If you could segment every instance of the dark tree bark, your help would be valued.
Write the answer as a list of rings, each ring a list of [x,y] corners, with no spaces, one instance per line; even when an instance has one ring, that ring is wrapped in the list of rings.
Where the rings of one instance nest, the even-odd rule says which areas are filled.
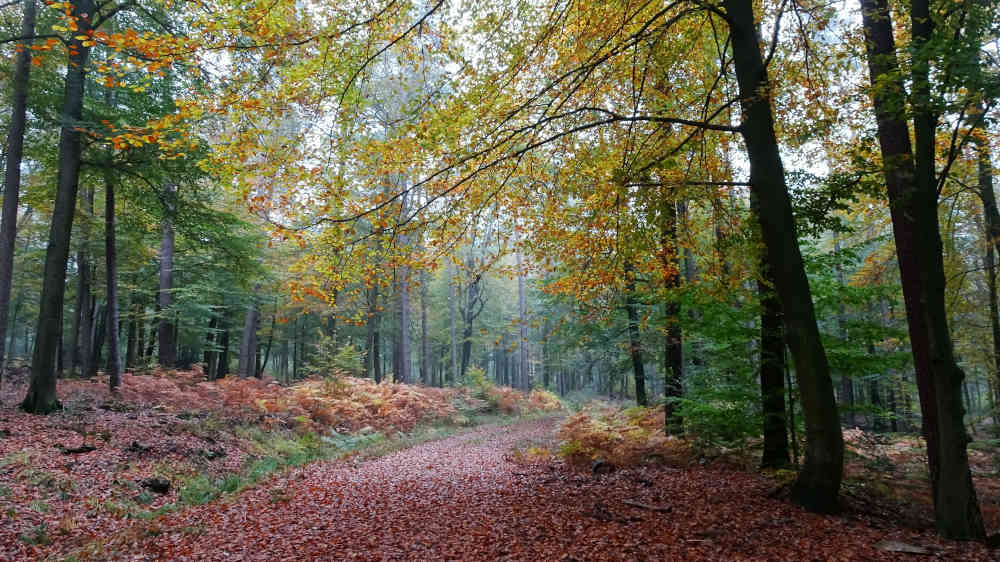
[[[398,321],[398,337],[396,343],[396,360],[394,364],[394,381],[398,383],[410,383],[412,371],[410,343],[410,322],[411,308],[409,290],[409,282],[410,268],[404,262],[397,267],[397,284],[396,289]],[[398,248],[409,251],[409,235],[403,230],[397,236],[396,244]],[[401,205],[400,216],[405,221],[408,217],[408,196],[405,190],[400,198]]]
[[[81,239],[77,253],[78,283],[77,308],[74,319],[73,333],[71,370],[79,366],[81,376],[89,376],[93,368],[94,360],[92,352],[93,346],[93,335],[91,327],[95,318],[95,309],[92,293],[92,277],[93,272],[90,256],[90,222],[94,214],[94,194],[92,189],[85,188],[83,196],[83,207],[84,217],[79,229]]]
[[[448,375],[448,386],[454,386],[459,377],[458,372],[458,347],[456,335],[455,293],[455,284],[456,280],[455,271],[455,266],[452,262],[449,266],[449,324],[450,346],[450,363]]]
[[[175,234],[172,215],[175,211],[174,199],[176,192],[176,187],[169,183],[163,189],[164,205],[164,215],[161,227],[162,232],[160,253],[158,303],[160,316],[157,333],[158,345],[158,361],[160,366],[166,368],[174,368],[177,363],[177,345],[172,318],[172,301],[173,277],[175,242]]]
[[[421,293],[421,339],[420,370],[421,382],[425,385],[431,385],[433,382],[430,366],[430,361],[428,345],[428,326],[427,305],[428,297],[427,278],[425,270],[421,269],[420,273]]]
[[[850,429],[856,426],[856,418],[854,408],[855,403],[853,383],[850,372],[843,372],[840,374],[841,380],[841,388],[840,405],[844,422]],[[839,336],[846,342],[848,338],[846,324],[846,307],[842,301],[839,306],[837,321]],[[838,261],[836,268],[838,283],[841,287],[846,287],[846,281],[843,269]],[[839,236],[835,241],[834,251],[838,253],[841,251]]]
[[[912,69],[915,150],[911,144],[900,93],[905,91],[897,60],[887,0],[861,0],[862,13],[871,82],[880,85],[872,90],[885,176],[922,413],[938,532],[946,537],[956,539],[977,539],[985,537],[985,530],[970,472],[966,447],[969,439],[963,423],[964,410],[961,397],[961,385],[964,374],[955,361],[945,309],[945,282],[941,240],[937,211],[938,198],[935,165],[935,141],[937,117],[933,112],[930,96],[929,61],[925,48],[934,30],[926,0],[913,0],[911,10],[914,59]]]
[[[152,359],[157,340],[157,336],[154,329],[159,321],[153,318],[150,323],[150,324],[147,330],[146,329],[148,339],[146,343],[144,354],[144,360],[148,361]],[[158,311],[159,305],[157,301],[156,307],[157,316],[158,318]],[[142,325],[146,325],[144,321]]]
[[[459,311],[464,324],[462,341],[461,362],[459,374],[461,379],[464,380],[471,356],[472,336],[474,322],[481,313],[485,305],[485,296],[481,290],[481,274],[476,274],[465,287],[465,293],[462,305]],[[473,268],[473,261],[470,257],[467,269],[471,272]]]
[[[519,321],[519,340],[518,347],[519,369],[519,387],[523,390],[527,391],[530,387],[530,383],[528,369],[527,320],[527,308],[526,299],[525,280],[523,272],[523,257],[519,250],[516,257],[518,269],[518,299]]]
[[[223,318],[222,322],[223,326],[220,336],[220,350],[215,379],[220,379],[225,377],[229,371],[229,361],[230,345],[229,347],[230,333],[228,324]]]
[[[257,371],[257,377],[262,379],[263,374],[267,367],[271,353],[276,325],[276,313],[272,318],[267,342],[264,348],[263,358]]]
[[[120,352],[118,291],[117,276],[116,227],[114,181],[109,170],[105,170],[105,245],[107,296],[107,310],[106,333],[108,344],[108,366],[109,386],[112,392],[116,391],[121,382],[121,373],[122,369]]]
[[[759,43],[751,0],[725,0],[724,4],[730,29],[735,69],[740,94],[743,118],[741,130],[747,149],[752,189],[760,203],[759,221],[768,261],[772,266],[775,288],[782,305],[786,341],[791,351],[802,402],[807,434],[807,445],[804,465],[793,487],[793,495],[796,501],[811,511],[832,512],[838,509],[838,497],[843,471],[843,440],[827,358],[819,333],[810,290],[798,244],[797,233],[774,128],[767,73]]]
[[[683,396],[683,336],[680,322],[681,308],[676,296],[669,293],[679,288],[681,282],[678,249],[678,216],[676,202],[664,196],[664,210],[661,228],[661,260],[663,264],[665,288],[668,292],[665,304],[665,318],[664,361],[665,429],[668,434],[680,434],[683,430],[683,422],[677,414],[674,400]]]
[[[137,326],[136,349],[136,364],[145,362],[148,355],[145,349],[146,326],[145,315],[145,305],[143,299],[136,303],[135,314],[136,314],[135,321]]]
[[[770,268],[766,263],[762,263],[761,280],[757,280],[761,312],[760,341],[760,379],[762,398],[763,426],[764,443],[761,464],[761,468],[780,468],[790,464],[786,418],[784,377],[785,345],[782,326],[783,322],[781,304],[773,287],[773,280],[769,273]]]
[[[984,267],[986,274],[992,343],[993,364],[993,378],[991,385],[995,386],[1000,384],[1000,303],[998,305],[996,256],[1000,247],[1000,220],[993,186],[992,167],[989,145],[977,136],[975,142],[978,155],[977,161],[978,171],[978,191],[983,203],[985,222],[986,252],[984,259]],[[974,116],[978,118],[982,109]]]
[[[139,322],[137,322],[138,310],[138,305],[134,302],[130,304],[128,317],[125,362],[125,369],[134,369],[136,365],[138,350],[141,344],[138,340],[138,330]]]
[[[89,50],[80,39],[74,37],[69,42],[70,52],[66,71],[59,146],[59,163],[56,194],[43,273],[39,315],[32,361],[32,377],[28,392],[21,406],[28,413],[47,414],[61,407],[56,395],[56,355],[59,335],[61,331],[66,272],[78,188],[82,146],[81,135],[77,128],[82,116],[87,61]],[[72,13],[79,21],[78,33],[82,35],[90,31],[89,16],[95,13],[93,0],[77,0],[72,3]]]
[[[0,382],[6,368],[6,333],[10,308],[10,299],[13,276],[13,263],[16,238],[17,216],[21,178],[20,170],[23,156],[23,146],[26,127],[27,97],[30,73],[31,46],[29,39],[17,45],[18,51],[14,61],[13,89],[11,118],[7,139],[7,149],[3,190],[4,198],[0,223]],[[35,0],[23,0],[22,37],[34,36],[36,8]]]
[[[96,377],[104,346],[107,326],[108,312],[107,301],[95,307],[95,320],[92,331],[93,351],[90,371],[85,374],[89,378]]]
[[[370,317],[371,342],[370,355],[372,363],[373,375],[376,383],[382,383],[383,375],[381,349],[380,312],[377,310],[379,293],[377,283],[373,288],[373,303],[374,307],[372,315]]]
[[[781,302],[775,290],[775,281],[771,265],[766,251],[762,251],[758,257],[759,276],[757,286],[760,310],[760,349],[759,358],[764,440],[761,464],[761,468],[779,468],[788,466],[790,462],[785,403],[785,344]],[[760,215],[760,205],[757,195],[752,192],[750,201],[752,214],[756,217]]]
[[[214,367],[217,355],[215,340],[218,327],[218,317],[214,313],[210,319],[206,333],[206,341],[203,356],[204,371],[208,380],[213,380],[215,373]]]
[[[628,324],[627,328],[629,340],[630,352],[633,365],[633,371],[636,390],[636,403],[641,406],[648,406],[648,401],[645,389],[645,378],[643,357],[638,318],[637,303],[635,297],[635,273],[631,262],[626,261],[624,266],[625,284],[626,309]]]
[[[255,359],[258,345],[258,340],[257,333],[259,325],[259,312],[256,302],[252,301],[248,307],[241,341],[237,372],[240,378],[244,378],[256,375]],[[254,289],[255,295],[259,290],[259,286]]]

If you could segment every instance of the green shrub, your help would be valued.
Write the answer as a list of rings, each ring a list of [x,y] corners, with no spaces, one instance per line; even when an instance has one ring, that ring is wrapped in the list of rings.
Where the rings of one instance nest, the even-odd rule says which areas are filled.
[[[201,505],[213,500],[218,496],[220,492],[214,481],[205,475],[198,475],[186,481],[181,488],[178,494],[180,501],[189,505]]]
[[[762,420],[760,405],[759,387],[751,375],[739,372],[704,371],[692,374],[688,381],[688,389],[684,397],[675,399],[676,413],[682,418],[685,431],[699,443],[712,445],[732,445],[761,434]]]
[[[19,535],[19,539],[29,545],[42,545],[42,546],[51,544],[52,540],[48,533],[47,525],[43,522],[26,532]]]
[[[339,373],[347,374],[351,376],[361,376],[364,371],[364,353],[353,345],[348,344],[338,348],[336,340],[319,330],[319,340],[314,347],[314,351],[305,367],[307,372],[319,374],[323,376],[335,376]]]

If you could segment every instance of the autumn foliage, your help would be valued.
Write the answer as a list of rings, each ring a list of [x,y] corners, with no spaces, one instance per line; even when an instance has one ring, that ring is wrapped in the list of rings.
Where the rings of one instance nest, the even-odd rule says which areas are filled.
[[[622,410],[595,404],[568,418],[559,430],[558,435],[563,441],[561,452],[568,462],[579,465],[600,459],[618,466],[630,466],[653,463],[680,463],[690,454],[690,446],[687,442],[665,434],[664,415],[662,408],[651,408],[635,407]]]
[[[275,427],[290,427],[300,431],[322,431],[327,428],[350,432],[368,428],[384,431],[409,431],[421,423],[467,423],[460,410],[495,411],[508,415],[552,412],[561,409],[561,403],[551,392],[537,390],[527,393],[507,387],[489,387],[485,401],[478,398],[467,388],[437,388],[375,381],[347,376],[309,378],[290,386],[282,386],[272,379],[232,378],[208,381],[199,366],[187,371],[155,370],[145,374],[125,374],[121,391],[111,396],[103,379],[63,381],[59,393],[85,400],[103,401],[115,408],[154,408],[173,413],[194,411]]]

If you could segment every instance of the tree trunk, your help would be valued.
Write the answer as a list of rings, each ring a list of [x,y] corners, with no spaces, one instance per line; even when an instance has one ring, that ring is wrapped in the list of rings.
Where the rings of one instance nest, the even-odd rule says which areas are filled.
[[[639,327],[637,305],[635,298],[635,274],[631,262],[626,261],[624,266],[626,287],[625,286],[626,306],[628,324],[627,328],[636,390],[636,403],[641,406],[647,406],[648,402],[645,390],[645,379],[642,348]]]
[[[120,353],[119,314],[117,274],[116,227],[114,183],[110,170],[105,170],[105,245],[107,296],[107,311],[106,332],[108,343],[108,366],[109,388],[113,393],[121,383],[121,373],[122,369]]]
[[[79,231],[81,238],[77,254],[78,282],[77,308],[73,330],[74,350],[70,370],[79,365],[80,369],[80,376],[87,377],[92,371],[94,359],[92,354],[93,344],[93,334],[91,328],[94,322],[96,312],[93,304],[92,287],[92,277],[93,271],[90,259],[90,232],[91,220],[94,215],[94,194],[92,189],[84,188],[83,201],[83,216]]]
[[[216,333],[218,330],[218,323],[219,317],[213,313],[210,319],[206,333],[206,341],[203,356],[204,371],[206,375],[206,380],[213,380],[215,373],[214,367],[217,359],[216,341]]]
[[[878,85],[872,92],[905,304],[923,419],[938,533],[953,539],[976,539],[985,537],[984,525],[969,470],[966,447],[968,439],[963,422],[964,410],[961,399],[961,385],[964,375],[954,358],[945,308],[945,282],[937,206],[938,199],[935,163],[936,116],[931,108],[928,59],[923,49],[934,31],[926,0],[914,0],[911,8],[914,61],[912,66],[914,127],[916,150],[911,147],[908,127],[900,110],[903,106],[899,97],[905,90],[897,59],[887,0],[861,0],[862,13],[871,82]]]
[[[420,371],[421,382],[425,385],[431,385],[433,382],[430,370],[430,360],[428,347],[427,302],[428,298],[427,279],[425,270],[421,269],[420,273],[421,291],[421,338]]]
[[[841,389],[840,406],[842,413],[843,420],[847,427],[852,428],[856,426],[856,418],[854,408],[855,401],[854,396],[853,382],[850,373],[846,372],[840,373],[841,381]],[[848,342],[848,335],[846,325],[846,308],[843,301],[840,301],[837,319],[838,335],[844,342]],[[846,287],[846,281],[843,269],[838,260],[836,268],[838,283],[841,288]],[[839,235],[835,240],[834,251],[839,254],[841,250]]]
[[[147,332],[148,339],[145,350],[144,355],[145,360],[151,360],[157,340],[156,334],[154,334],[154,324],[158,324],[159,321],[154,319],[150,323]],[[155,308],[159,309],[158,301]],[[157,311],[157,318],[158,316],[158,310]]]
[[[763,428],[764,443],[761,464],[761,468],[780,468],[790,464],[785,404],[784,372],[785,358],[784,353],[785,345],[782,327],[783,322],[781,304],[774,290],[769,265],[761,259],[762,279],[758,281],[758,292],[761,310],[760,343],[760,379],[762,398]]]
[[[411,308],[409,290],[409,266],[403,262],[398,266],[397,275],[397,287],[396,285],[399,331],[396,346],[396,360],[394,366],[394,381],[398,383],[409,383],[411,378],[410,321]],[[398,234],[396,243],[398,248],[408,252],[409,236],[403,231]],[[408,197],[405,190],[400,198],[401,204],[400,217],[405,220],[408,214]]]
[[[668,434],[680,434],[683,430],[683,422],[676,412],[676,404],[674,400],[683,397],[683,337],[680,321],[681,309],[677,295],[672,293],[680,286],[680,277],[678,249],[677,208],[676,203],[664,195],[664,210],[661,228],[661,259],[663,267],[666,294],[664,307],[665,311],[664,363],[665,429]]]
[[[807,436],[805,462],[793,488],[793,497],[810,511],[830,512],[838,510],[838,495],[842,477],[844,446],[829,367],[818,329],[810,290],[799,247],[795,224],[774,128],[767,73],[759,43],[751,0],[724,0],[730,26],[735,70],[739,87],[743,117],[742,132],[746,145],[750,171],[750,183],[760,203],[759,218],[768,261],[772,265],[776,291],[782,304],[786,340],[791,351],[802,402]]]
[[[530,387],[528,372],[527,320],[527,308],[526,301],[525,280],[523,270],[523,258],[519,250],[516,255],[518,271],[518,297],[519,319],[519,342],[518,346],[519,356],[519,367],[520,389],[527,391]]]
[[[166,368],[172,368],[176,366],[177,360],[177,349],[174,326],[171,320],[173,315],[172,301],[175,235],[172,215],[175,211],[174,198],[176,194],[176,187],[168,182],[163,189],[164,205],[164,215],[161,226],[162,232],[160,253],[158,301],[160,317],[158,326],[159,366]]]
[[[267,367],[271,353],[276,325],[276,314],[272,316],[272,321],[266,345],[264,349],[263,359],[257,372],[257,377],[262,379],[263,374]]]
[[[145,349],[146,326],[145,315],[145,305],[143,301],[136,303],[135,312],[135,320],[137,329],[136,344],[136,363],[133,367],[140,363],[144,364],[147,356]]]
[[[225,319],[222,320],[223,327],[220,336],[220,350],[215,378],[216,379],[222,379],[228,374],[229,364],[229,356],[230,348],[229,344],[230,338],[230,333],[229,326]]]
[[[137,322],[138,310],[137,303],[130,303],[127,328],[127,333],[125,369],[134,369],[136,365],[137,352],[141,344],[138,340],[138,327],[139,323]]]
[[[6,335],[10,305],[10,299],[13,276],[13,266],[16,237],[17,216],[21,178],[20,170],[23,157],[23,146],[26,127],[27,101],[31,62],[31,40],[26,40],[19,44],[14,66],[11,120],[8,132],[3,192],[4,198],[0,223],[0,382],[6,368]],[[22,37],[34,36],[36,8],[35,0],[23,0]]]
[[[373,334],[372,347],[373,377],[377,383],[381,383],[384,378],[383,358],[381,351],[381,332],[379,324],[380,319],[377,315],[374,320],[374,324],[375,328]]]
[[[21,291],[18,291],[10,323],[9,338],[7,349],[10,349],[9,357],[13,357],[15,350],[17,325],[19,317],[19,312],[22,306],[23,295]],[[2,378],[0,378],[0,383],[2,383]]]
[[[468,320],[463,331],[461,359],[460,380],[464,381],[471,357],[472,321]]]
[[[241,342],[238,363],[238,376],[241,378],[251,377],[256,375],[256,365],[255,361],[258,344],[257,332],[259,323],[259,314],[258,307],[252,299],[247,311]],[[259,286],[254,287],[254,295],[259,291]]]
[[[458,372],[458,349],[456,335],[455,293],[455,266],[453,262],[449,266],[450,277],[449,282],[449,327],[451,359],[448,381],[448,386],[454,386],[459,377]]]
[[[998,213],[992,178],[992,165],[990,159],[989,145],[977,136],[976,145],[978,156],[978,188],[983,203],[985,220],[986,253],[984,259],[984,267],[986,275],[990,321],[992,340],[993,369],[991,385],[1000,385],[1000,306],[997,293],[997,272],[996,261],[997,251],[1000,246],[1000,213]]]
[[[56,395],[55,355],[57,351],[58,337],[61,331],[66,272],[79,180],[81,161],[81,133],[77,128],[82,116],[85,86],[86,64],[90,49],[80,39],[72,38],[69,42],[70,53],[66,71],[59,146],[57,185],[43,275],[39,315],[32,361],[32,379],[21,408],[30,413],[47,414],[61,407]],[[76,0],[72,5],[72,13],[78,20],[78,38],[90,30],[88,17],[96,12],[93,0]]]
[[[97,374],[104,346],[107,327],[108,311],[107,302],[96,306],[94,322],[92,333],[93,351],[90,371],[85,375],[89,378],[94,378]]]

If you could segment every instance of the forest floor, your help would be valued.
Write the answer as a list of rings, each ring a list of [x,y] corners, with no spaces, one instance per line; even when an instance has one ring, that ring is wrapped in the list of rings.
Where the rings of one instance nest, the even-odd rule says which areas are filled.
[[[414,430],[380,450],[373,438],[358,444],[373,451],[332,460],[313,454],[299,440],[269,441],[272,457],[260,451],[264,439],[212,419],[155,409],[75,409],[47,417],[29,416],[15,410],[14,386],[0,400],[0,560],[601,560],[1000,560],[999,553],[979,544],[940,541],[922,521],[910,520],[885,502],[869,500],[871,482],[849,475],[844,494],[848,508],[842,516],[815,516],[775,496],[776,478],[714,462],[677,467],[643,466],[596,474],[588,467],[574,468],[556,456],[558,418],[550,417],[426,433]],[[174,487],[162,495],[148,489],[146,481],[161,474],[172,475]],[[209,474],[230,476],[210,480]]]

